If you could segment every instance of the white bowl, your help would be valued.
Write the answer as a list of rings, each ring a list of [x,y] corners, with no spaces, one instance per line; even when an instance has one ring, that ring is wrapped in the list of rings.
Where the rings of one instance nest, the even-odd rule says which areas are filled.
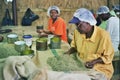
[[[10,34],[6,37],[11,38],[15,38],[19,36],[16,34]]]
[[[14,42],[16,45],[24,45],[26,43],[23,41],[18,41]]]

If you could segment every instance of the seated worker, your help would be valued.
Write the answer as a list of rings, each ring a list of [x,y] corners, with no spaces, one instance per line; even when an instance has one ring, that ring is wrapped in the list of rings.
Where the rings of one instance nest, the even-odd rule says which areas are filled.
[[[109,32],[112,42],[113,48],[114,46],[114,51],[117,52],[118,50],[118,46],[120,41],[119,40],[120,35],[119,30],[119,26],[120,22],[119,24],[120,19],[117,17],[111,15],[108,7],[106,6],[102,6],[98,9],[97,13],[101,20],[107,23],[105,24],[107,25],[100,25],[100,27],[106,27],[106,29],[105,30]]]
[[[118,5],[114,5],[113,7],[114,13],[115,11],[116,16],[120,18],[120,5],[116,4]]]
[[[97,23],[96,25],[101,27],[102,29],[106,29],[106,27],[107,21],[101,20],[99,16],[99,15],[96,17]],[[109,8],[107,8],[104,10],[105,9],[101,10],[105,13],[111,12],[109,13],[112,15],[110,16],[117,17],[116,13],[115,12],[115,8],[113,7],[114,8],[110,11]],[[100,12],[100,14],[101,14],[101,13]]]
[[[60,17],[59,18],[60,13],[60,9],[56,6],[52,6],[48,8],[48,12],[47,13],[50,18],[48,21],[48,30],[40,30],[36,32],[40,33],[41,37],[42,36],[50,34],[53,34],[62,38],[60,39],[67,42],[67,35],[66,24],[64,20]]]
[[[71,43],[71,47],[67,52],[66,50],[65,54],[71,54],[77,52],[77,54],[78,58],[79,58],[84,62],[86,67],[92,69],[96,70],[97,71],[102,73],[106,76],[107,80],[110,80],[112,76],[114,71],[112,63],[113,58],[114,54],[114,50],[112,46],[112,44],[109,33],[108,32],[104,30],[99,27],[95,26],[96,22],[96,20],[90,11],[84,8],[81,8],[77,10],[74,14],[72,20],[71,20],[68,22],[76,25],[76,30],[74,32],[73,39]]]

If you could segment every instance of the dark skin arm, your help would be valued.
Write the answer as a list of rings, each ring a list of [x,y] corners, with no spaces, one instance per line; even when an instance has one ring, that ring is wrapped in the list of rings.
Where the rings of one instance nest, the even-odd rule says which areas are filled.
[[[61,35],[57,35],[52,33],[51,31],[45,30],[37,30],[37,33],[39,33],[39,36],[48,36],[48,34],[53,34],[54,36],[61,37]]]
[[[52,32],[47,30],[43,30],[44,33],[48,34],[52,34]]]
[[[71,47],[68,51],[63,54],[69,54],[69,55],[75,52],[77,52],[77,50],[73,47]]]
[[[46,34],[42,28],[41,30],[37,30],[37,33],[39,33],[39,37],[47,37],[48,36],[47,32]]]
[[[96,60],[89,61],[85,63],[85,67],[90,68],[90,69],[94,67],[95,64],[99,63],[100,64],[104,64],[103,60],[99,57],[100,58],[94,59]],[[71,47],[68,51],[63,54],[69,54],[69,55],[75,52],[77,52],[77,50],[73,47]]]
[[[57,35],[52,33],[51,31],[47,31],[43,30],[44,33],[49,34],[53,34],[54,36],[61,37],[61,35]]]
[[[100,58],[94,59],[96,60],[89,61],[85,63],[85,67],[90,68],[90,69],[94,67],[95,64],[99,63],[100,64],[104,64],[103,60],[99,57]]]
[[[37,33],[41,33],[52,34],[52,32],[49,32],[51,31],[40,29],[42,30],[37,30]]]

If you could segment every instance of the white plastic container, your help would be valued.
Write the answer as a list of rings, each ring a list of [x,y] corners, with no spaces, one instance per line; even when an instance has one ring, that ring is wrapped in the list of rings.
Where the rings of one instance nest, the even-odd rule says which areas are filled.
[[[30,47],[32,44],[32,36],[30,35],[24,35],[23,38],[27,46]]]

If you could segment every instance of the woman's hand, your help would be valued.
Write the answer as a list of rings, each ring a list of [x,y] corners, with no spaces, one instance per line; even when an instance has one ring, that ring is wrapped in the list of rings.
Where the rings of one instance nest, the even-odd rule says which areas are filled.
[[[39,32],[39,37],[47,37],[49,35],[43,32],[41,32],[40,34]]]
[[[65,52],[63,53],[65,54],[71,55],[69,54],[71,54],[69,50]]]
[[[95,61],[89,61],[91,62],[86,62],[85,65],[86,68],[88,68],[92,69],[96,63]]]
[[[77,51],[76,50],[74,47],[71,47],[69,50],[64,53],[65,54],[69,54],[69,55]]]
[[[37,33],[44,33],[44,30],[43,29],[39,29],[38,28]]]
[[[85,65],[86,67],[91,69],[92,67],[93,69],[94,65],[98,63],[99,64],[104,64],[103,59],[102,61],[102,57],[101,59],[100,57],[96,59],[91,61],[86,62]]]

